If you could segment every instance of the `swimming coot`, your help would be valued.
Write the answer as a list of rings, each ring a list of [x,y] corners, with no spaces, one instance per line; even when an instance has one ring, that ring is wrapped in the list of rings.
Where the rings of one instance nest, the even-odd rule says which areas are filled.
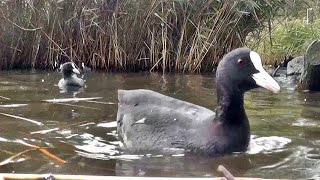
[[[82,61],[81,65],[83,73],[86,73],[91,72],[91,68],[86,66],[85,65]]]
[[[249,122],[244,109],[244,93],[249,90],[260,86],[277,93],[280,89],[278,83],[263,69],[260,57],[257,53],[247,48],[238,48],[226,54],[217,67],[216,78],[216,88],[218,99],[218,105],[216,113],[203,107],[190,103],[169,97],[153,91],[144,89],[132,90],[118,90],[119,103],[117,117],[117,130],[120,138],[124,145],[125,150],[134,153],[161,153],[188,152],[212,156],[236,152],[245,151],[249,143],[250,137],[250,129]]]
[[[59,81],[58,86],[61,89],[65,89],[69,87],[76,87],[80,88],[84,86],[85,86],[84,80],[80,78],[78,78],[76,74],[80,74],[79,70],[76,68],[73,62],[68,62],[63,64],[62,64],[60,68],[62,72],[63,76],[63,78]]]

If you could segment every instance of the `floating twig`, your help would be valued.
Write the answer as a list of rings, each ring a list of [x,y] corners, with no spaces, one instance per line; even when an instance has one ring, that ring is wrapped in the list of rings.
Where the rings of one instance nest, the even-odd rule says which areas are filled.
[[[72,104],[60,103],[53,103],[56,104],[68,106],[82,108],[95,110],[99,110],[99,111],[102,109],[92,107],[77,105]]]
[[[26,106],[29,104],[7,104],[5,105],[0,105],[0,108],[12,108]]]
[[[14,142],[30,147],[31,147],[47,156],[52,159],[59,163],[67,163],[66,161],[54,155],[45,149],[38,146],[27,143],[21,140],[18,140]]]
[[[87,102],[100,104],[111,105],[113,105],[117,103],[109,102],[104,102],[98,101],[94,101],[88,100],[90,101],[85,101]]]
[[[78,125],[83,126],[79,124],[87,123],[87,121],[82,121],[80,122],[79,122],[67,125],[68,126],[64,126],[59,128],[55,128],[43,130],[31,132],[30,134],[45,134],[51,132],[58,131],[60,129],[64,129],[74,126]]]
[[[34,148],[30,149],[29,149],[18,153],[6,159],[1,162],[0,161],[0,166],[4,166],[4,165],[8,164],[16,158],[30,151],[35,150]]]
[[[219,165],[217,171],[223,173],[224,177],[221,179],[226,180],[235,180],[235,178],[223,165]]]
[[[59,128],[53,128],[51,129],[43,130],[31,132],[30,134],[44,134],[55,131],[59,130]]]
[[[56,99],[42,100],[45,102],[53,103],[57,103],[72,102],[86,101],[93,100],[101,99],[104,97],[93,97],[89,98],[66,98]]]
[[[43,123],[30,119],[14,115],[4,113],[0,112],[0,114],[5,116],[14,118],[30,122],[36,124],[40,126],[45,125]]]
[[[8,100],[12,100],[9,98],[4,96],[0,96],[0,98]]]

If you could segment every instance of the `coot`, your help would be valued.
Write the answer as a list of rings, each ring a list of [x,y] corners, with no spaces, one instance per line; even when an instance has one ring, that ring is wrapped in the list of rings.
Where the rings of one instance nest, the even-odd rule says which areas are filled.
[[[76,88],[80,88],[85,86],[85,83],[83,79],[79,78],[78,78],[76,74],[80,74],[79,70],[76,68],[73,62],[68,62],[63,64],[62,64],[60,68],[62,72],[63,76],[63,78],[59,81],[58,86],[61,89],[66,89],[74,87]]]
[[[281,91],[278,83],[263,69],[260,57],[257,53],[247,48],[238,48],[226,54],[217,67],[216,76],[216,88],[218,99],[218,106],[215,113],[212,111],[203,107],[167,96],[161,94],[150,90],[141,89],[133,90],[118,90],[118,96],[119,100],[117,118],[117,130],[120,138],[124,145],[124,149],[133,153],[188,153],[192,153],[213,156],[235,152],[245,151],[249,143],[250,137],[250,129],[249,122],[244,107],[244,93],[249,90],[260,86],[274,92]]]

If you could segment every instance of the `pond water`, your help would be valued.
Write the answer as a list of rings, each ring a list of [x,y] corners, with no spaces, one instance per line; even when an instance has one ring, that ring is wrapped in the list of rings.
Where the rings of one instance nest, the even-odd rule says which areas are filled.
[[[280,94],[274,94],[263,89],[258,89],[251,91],[245,95],[245,108],[251,124],[252,138],[248,152],[213,158],[194,156],[164,156],[160,154],[148,154],[144,155],[122,154],[116,132],[117,94],[117,89],[129,89],[144,88],[149,89],[212,109],[216,107],[215,84],[213,75],[167,75],[163,76],[158,74],[112,74],[97,72],[92,72],[86,76],[87,86],[84,91],[76,94],[66,94],[60,93],[56,85],[62,75],[56,72],[23,72],[12,71],[0,73],[0,162],[21,152],[32,149],[25,144],[35,145],[45,148],[51,153],[67,161],[67,164],[61,164],[38,151],[32,150],[14,158],[10,163],[3,163],[0,167],[0,173],[48,173],[71,174],[132,176],[186,176],[190,177],[215,176],[221,175],[216,171],[219,164],[224,165],[234,176],[241,176],[271,178],[311,178],[320,176],[320,107],[320,93],[299,93],[292,90],[292,86],[285,82],[283,78],[278,79],[282,88]],[[79,100],[62,99],[71,97],[84,98],[97,98],[85,101]]]

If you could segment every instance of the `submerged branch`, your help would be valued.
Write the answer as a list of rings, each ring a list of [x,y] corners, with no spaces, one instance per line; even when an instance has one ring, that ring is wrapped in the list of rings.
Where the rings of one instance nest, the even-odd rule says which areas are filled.
[[[36,150],[42,153],[55,161],[59,163],[66,164],[64,163],[68,163],[66,161],[54,155],[45,149],[41,147],[27,143],[21,140],[17,140],[16,142],[23,145],[34,148],[34,150]]]
[[[6,159],[1,162],[0,163],[0,167],[10,163],[15,159],[23,155],[28,152],[35,150],[33,147],[32,149],[28,149],[24,151],[18,153]]]

